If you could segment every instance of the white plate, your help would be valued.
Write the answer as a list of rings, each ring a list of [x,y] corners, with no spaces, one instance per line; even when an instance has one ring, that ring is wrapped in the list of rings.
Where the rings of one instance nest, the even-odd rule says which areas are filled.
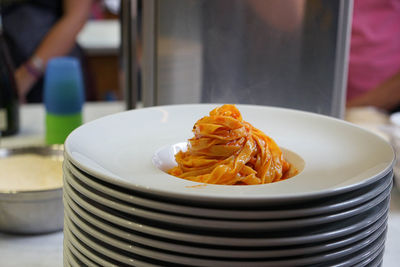
[[[304,203],[296,205],[292,205],[276,206],[269,210],[267,206],[259,210],[252,210],[249,208],[241,210],[199,207],[167,202],[163,199],[157,200],[140,196],[137,191],[128,190],[111,184],[106,184],[102,181],[83,173],[67,160],[64,160],[64,173],[69,173],[80,181],[102,193],[133,204],[148,208],[180,214],[205,217],[231,219],[259,219],[276,219],[304,217],[330,213],[350,208],[363,203],[371,199],[389,187],[392,182],[393,176],[393,172],[391,172],[376,182],[360,189],[336,196],[335,198],[322,199],[314,203]]]
[[[162,106],[129,111],[107,116],[83,125],[72,132],[65,142],[66,157],[80,169],[108,182],[127,188],[166,197],[210,203],[221,202],[237,206],[260,202],[270,203],[295,201],[338,194],[362,187],[375,181],[388,173],[394,162],[394,153],[390,144],[380,137],[364,129],[338,119],[311,113],[286,109],[260,106],[238,105],[244,119],[270,136],[281,146],[298,155],[305,161],[305,168],[301,173],[289,179],[271,184],[249,186],[234,186],[214,185],[198,186],[198,183],[178,178],[167,174],[156,167],[152,160],[161,148],[183,142],[192,136],[191,130],[195,122],[218,105],[212,104]],[[157,157],[155,161],[165,160]],[[169,160],[174,157],[171,153]]]
[[[161,223],[168,223],[186,227],[189,226],[194,230],[201,228],[201,229],[220,230],[224,232],[237,231],[253,231],[294,230],[298,228],[303,228],[308,226],[319,227],[319,225],[334,222],[360,214],[369,210],[385,200],[390,194],[390,187],[373,199],[359,206],[336,213],[312,217],[287,220],[249,220],[245,221],[229,220],[216,220],[204,218],[188,216],[182,216],[144,209],[131,204],[127,204],[117,200],[104,197],[79,184],[67,171],[64,176],[67,183],[63,185],[65,190],[72,199],[76,199],[80,197],[73,191],[75,190],[81,194],[99,204],[112,209],[110,213],[128,217],[132,214],[131,220],[135,220],[136,217],[157,221]],[[69,189],[71,185],[74,190]]]
[[[285,266],[292,266],[295,264],[312,264],[325,263],[329,261],[336,261],[342,258],[352,256],[350,260],[355,261],[353,254],[357,255],[360,250],[366,250],[366,247],[370,247],[374,244],[385,238],[384,234],[378,232],[363,240],[354,245],[346,247],[342,249],[332,251],[328,253],[313,255],[310,257],[298,257],[291,259],[276,259],[272,260],[266,259],[259,260],[253,259],[250,262],[249,259],[240,259],[206,258],[191,257],[181,254],[172,254],[166,253],[160,250],[151,250],[153,249],[130,244],[111,237],[89,227],[82,229],[76,226],[73,222],[66,218],[66,227],[80,240],[97,251],[98,247],[101,247],[102,252],[108,256],[112,255],[115,260],[120,261],[127,264],[132,261],[129,257],[141,256],[147,258],[177,264],[181,264],[189,266],[270,266],[274,265]]]
[[[357,267],[371,266],[375,266],[380,267],[382,266],[384,250],[385,245],[382,245],[376,252],[369,256],[365,259],[358,263],[357,262]]]
[[[70,242],[69,236],[67,232],[68,228],[64,227],[63,232],[64,237],[63,240],[63,246],[64,252],[63,257],[65,258],[67,257],[70,261],[72,266],[83,266],[81,265],[90,266],[99,266],[78,251]],[[65,224],[65,217],[64,219],[64,226]]]
[[[104,258],[105,257],[101,257],[93,253],[88,249],[77,242],[74,236],[72,236],[68,229],[67,229],[64,234],[64,238],[68,239],[72,239],[70,240],[63,245],[68,247],[72,255],[76,257],[80,262],[80,264],[73,266],[103,266],[118,267],[118,262],[113,263],[102,258]],[[94,261],[90,260],[89,258],[94,259],[96,260]],[[73,246],[71,242],[75,243],[74,244]],[[89,255],[89,257],[85,256],[86,255]],[[82,253],[86,254],[84,255]],[[76,246],[77,248],[74,247]]]
[[[369,263],[367,262],[369,261],[373,261],[382,251],[383,250],[386,239],[386,232],[382,233],[380,237],[365,248],[359,253],[353,257],[349,257],[345,260],[343,260],[339,263],[334,265],[335,266],[341,267],[354,266],[362,266]],[[368,265],[371,266],[375,266],[373,265]]]
[[[135,258],[129,258],[109,250],[105,248],[90,241],[86,243],[77,238],[70,230],[67,226],[69,225],[65,221],[66,225],[66,230],[63,232],[68,239],[71,246],[68,247],[75,247],[76,250],[80,252],[85,256],[101,266],[114,266],[116,267],[121,265],[118,262],[114,261],[114,258],[123,259],[128,265],[135,266],[143,266],[154,267],[158,265],[151,264],[144,261],[139,260]],[[109,258],[113,259],[113,262],[104,259],[104,255]],[[90,250],[94,250],[96,253],[94,253]],[[100,254],[101,256],[95,254]],[[90,249],[86,248],[89,247]]]
[[[83,264],[78,263],[78,262],[75,257],[75,256],[71,254],[70,249],[66,246],[68,245],[64,244],[63,255],[63,259],[65,264],[67,264],[67,266],[72,266],[72,267],[76,266],[80,266]],[[89,266],[88,264],[87,266]]]
[[[84,229],[99,229],[120,238],[126,242],[133,242],[136,244],[141,244],[153,248],[166,250],[179,253],[210,257],[239,258],[275,258],[282,257],[303,256],[309,254],[314,254],[341,248],[355,243],[373,234],[380,234],[386,227],[387,218],[383,217],[365,229],[354,234],[341,239],[333,240],[323,243],[318,243],[312,246],[283,247],[281,248],[253,248],[250,250],[243,248],[228,248],[211,246],[203,247],[199,247],[189,243],[165,241],[153,237],[151,238],[114,227],[98,218],[95,218],[76,206],[74,211],[66,204],[65,209],[66,215],[81,229],[87,232],[89,231]]]
[[[294,231],[287,231],[261,234],[260,232],[255,236],[249,236],[241,234],[239,236],[235,236],[233,231],[231,236],[221,236],[205,231],[196,231],[196,233],[188,232],[181,228],[176,229],[163,224],[159,224],[155,225],[144,221],[133,221],[123,217],[114,215],[104,209],[99,208],[79,197],[72,200],[67,185],[64,196],[65,203],[68,203],[74,211],[76,206],[75,202],[83,209],[111,223],[137,232],[168,239],[183,241],[201,244],[208,244],[213,245],[250,247],[261,246],[278,246],[306,244],[330,240],[348,235],[365,228],[387,214],[389,198],[367,212],[341,221],[329,224],[309,230]]]
[[[70,267],[71,265],[71,260],[68,260],[67,257],[67,253],[65,247],[63,250],[63,266],[66,267]]]

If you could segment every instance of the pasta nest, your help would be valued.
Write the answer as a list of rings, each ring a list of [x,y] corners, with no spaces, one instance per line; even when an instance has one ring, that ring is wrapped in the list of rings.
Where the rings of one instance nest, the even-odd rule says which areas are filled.
[[[175,155],[175,159],[178,165],[167,172],[177,177],[203,183],[229,185],[253,185],[271,183],[292,177],[295,172],[284,158],[281,150],[274,140],[244,120],[235,105],[230,105],[226,104],[211,111],[208,116],[203,117],[196,122],[193,128],[194,137],[188,140],[187,152],[180,151]]]

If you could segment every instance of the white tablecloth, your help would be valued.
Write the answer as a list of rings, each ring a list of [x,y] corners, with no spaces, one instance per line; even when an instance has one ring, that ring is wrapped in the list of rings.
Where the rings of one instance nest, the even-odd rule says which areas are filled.
[[[30,236],[20,236],[0,234],[0,267],[14,267],[18,266],[43,267],[57,267],[63,265],[62,257],[63,243],[63,236],[62,232],[44,235]],[[43,137],[44,129],[44,109],[42,105],[34,104],[21,106],[21,131],[17,136],[2,138],[0,145],[2,147],[8,147],[23,146],[33,144],[42,144],[44,141]],[[395,267],[400,266],[400,192],[394,187],[392,194],[389,217],[387,238],[383,266],[388,267]],[[103,103],[89,103],[84,106],[84,121],[88,121],[110,114],[125,110],[122,102],[105,102]]]

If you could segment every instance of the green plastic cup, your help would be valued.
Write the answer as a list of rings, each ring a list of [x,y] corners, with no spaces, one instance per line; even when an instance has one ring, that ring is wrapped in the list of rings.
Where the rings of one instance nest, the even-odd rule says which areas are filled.
[[[67,137],[75,128],[79,127],[82,123],[82,113],[78,113],[74,114],[62,115],[58,115],[47,113],[46,116],[46,131],[45,140],[47,144],[64,144]]]

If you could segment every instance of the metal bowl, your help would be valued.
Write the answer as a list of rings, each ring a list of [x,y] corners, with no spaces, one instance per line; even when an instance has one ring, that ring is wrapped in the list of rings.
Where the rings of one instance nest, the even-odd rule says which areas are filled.
[[[46,190],[24,191],[0,191],[0,231],[9,233],[20,234],[38,234],[58,231],[63,228],[63,214],[62,187]],[[0,149],[0,159],[13,156],[13,155],[34,154],[53,157],[57,160],[63,160],[63,146],[38,146],[36,147],[30,147],[7,149]]]

